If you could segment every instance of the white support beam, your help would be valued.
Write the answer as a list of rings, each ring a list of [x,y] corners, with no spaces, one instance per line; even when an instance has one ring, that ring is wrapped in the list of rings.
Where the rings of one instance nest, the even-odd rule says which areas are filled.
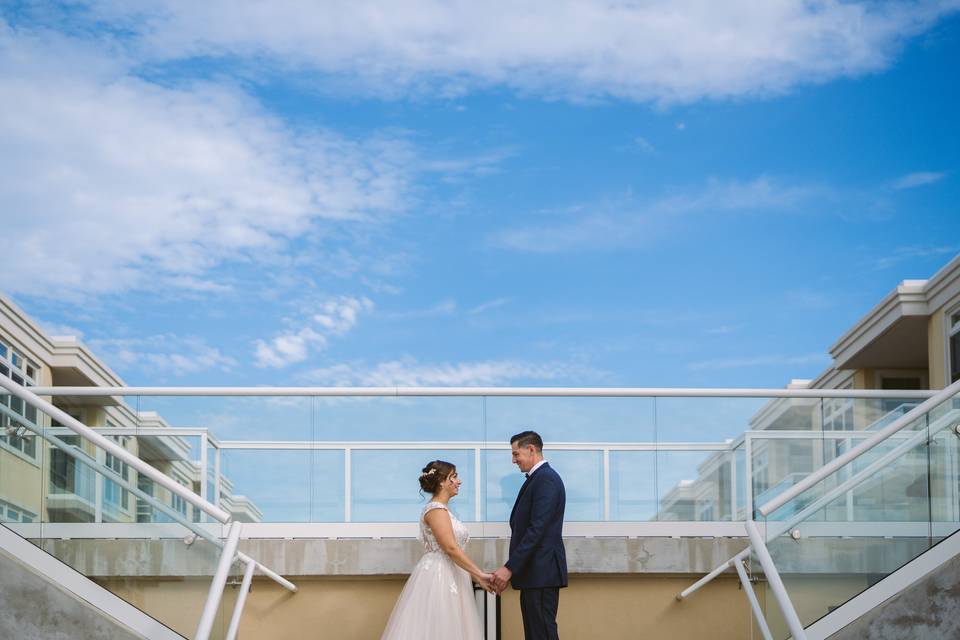
[[[242,524],[238,522],[231,522],[228,527],[227,537],[209,589],[208,594],[195,635],[195,640],[208,640],[218,613],[226,581],[235,558],[242,528]]]

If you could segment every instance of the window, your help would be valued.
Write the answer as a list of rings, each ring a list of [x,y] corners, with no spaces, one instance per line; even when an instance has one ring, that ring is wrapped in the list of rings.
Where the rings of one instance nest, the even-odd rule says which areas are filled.
[[[37,514],[23,508],[0,499],[0,521],[4,522],[19,523],[31,523],[35,521]]]
[[[129,491],[118,484],[105,477],[104,484],[104,503],[105,507],[116,509],[129,510]],[[109,453],[106,453],[104,464],[119,477],[125,481],[129,481],[129,466]],[[129,439],[125,436],[108,436],[118,444],[125,448]]]
[[[848,431],[854,429],[853,414],[854,416],[854,400],[850,398],[828,398],[823,400],[823,431]]]
[[[948,338],[949,362],[949,378],[950,384],[960,379],[960,309],[951,314],[950,318]]]
[[[5,338],[0,337],[0,374],[11,379],[15,382],[26,387],[35,386],[39,366],[16,350]],[[0,419],[0,447],[10,449],[34,461],[37,461],[37,446],[36,437],[23,426],[19,425],[6,414],[1,414]],[[0,396],[0,403],[32,424],[37,424],[38,416],[36,407],[26,405],[20,398],[5,394]]]
[[[51,491],[55,493],[76,493],[78,489],[77,484],[77,461],[58,447],[52,447],[50,453],[50,469]],[[59,438],[68,446],[79,448],[79,436],[70,436],[64,435]]]

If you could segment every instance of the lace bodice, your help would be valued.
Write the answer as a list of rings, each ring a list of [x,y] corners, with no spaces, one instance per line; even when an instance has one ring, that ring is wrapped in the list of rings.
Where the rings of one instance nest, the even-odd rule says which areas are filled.
[[[444,509],[449,513],[455,538],[458,546],[464,550],[469,539],[469,535],[466,527],[444,504],[437,502],[429,502],[423,509],[421,514],[419,532],[418,538],[423,545],[426,552],[434,552],[441,551],[440,547],[430,527],[426,524],[425,517],[428,512],[434,509]]]

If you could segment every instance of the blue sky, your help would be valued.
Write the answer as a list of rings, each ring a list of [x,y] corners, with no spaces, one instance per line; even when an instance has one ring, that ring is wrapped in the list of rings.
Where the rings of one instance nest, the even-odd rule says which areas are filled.
[[[830,363],[826,353],[833,341],[903,279],[929,277],[960,251],[960,119],[960,20],[957,3],[645,3],[643,7],[584,2],[439,3],[422,0],[398,3],[273,3],[267,12],[247,4],[158,2],[9,2],[0,8],[1,192],[7,240],[0,289],[56,334],[77,334],[130,385],[371,385],[782,386],[792,378],[814,377]]]

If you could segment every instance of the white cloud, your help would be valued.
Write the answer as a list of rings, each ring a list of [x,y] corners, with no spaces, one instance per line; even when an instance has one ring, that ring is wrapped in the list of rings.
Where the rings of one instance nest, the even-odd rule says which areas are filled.
[[[329,337],[344,335],[357,324],[359,313],[373,309],[373,303],[368,299],[343,296],[322,303],[317,312],[308,315],[308,325],[297,330],[285,332],[267,341],[256,340],[254,355],[256,366],[264,368],[282,368],[305,360],[314,352],[322,350],[327,346]]]
[[[311,346],[318,349],[326,346],[327,342],[326,338],[311,328],[307,327],[294,333],[288,333],[277,336],[268,342],[260,340],[255,343],[255,357],[257,366],[262,367],[281,368],[291,364],[303,361],[308,357]]]
[[[90,340],[90,345],[104,361],[121,371],[135,370],[155,374],[170,374],[179,376],[211,370],[229,371],[237,366],[237,360],[224,354],[218,349],[209,345],[203,338],[192,336],[182,337],[171,334],[161,334],[142,338],[128,339],[98,339]]]
[[[70,325],[55,323],[50,323],[41,321],[40,324],[47,335],[55,337],[72,337],[78,339],[83,339],[84,333],[82,330]]]
[[[674,227],[679,216],[795,210],[800,204],[816,202],[817,207],[836,196],[827,189],[816,186],[790,186],[762,176],[749,182],[709,180],[705,187],[696,191],[672,194],[644,203],[636,203],[631,195],[618,201],[602,203],[591,208],[578,207],[556,214],[547,224],[509,229],[493,233],[487,240],[491,245],[507,249],[537,253],[550,253],[575,250],[615,249],[650,245]]]
[[[798,289],[785,292],[785,297],[788,303],[798,308],[817,310],[826,309],[837,304],[837,298],[825,292],[809,289]]]
[[[915,246],[899,247],[893,250],[887,255],[872,262],[873,269],[886,269],[894,266],[910,258],[921,258],[947,256],[953,256],[960,252],[960,245],[944,245],[942,246]]]
[[[457,311],[457,305],[455,300],[451,299],[446,299],[426,308],[392,312],[384,314],[384,317],[393,320],[402,320],[449,316],[454,315]]]
[[[801,0],[705,2],[694,0],[660,0],[646,3],[572,0],[491,0],[487,2],[411,0],[384,3],[373,0],[331,1],[320,5],[292,0],[263,3],[210,0],[206,2],[91,0],[96,16],[136,34],[136,54],[154,62],[201,56],[236,56],[254,61],[271,60],[277,66],[307,70],[355,84],[367,91],[390,94],[429,90],[435,94],[458,95],[476,87],[501,86],[577,99],[606,96],[646,101],[675,102],[783,92],[798,84],[872,72],[887,66],[906,38],[915,35],[958,7],[953,0],[930,2],[842,2],[835,0]]]
[[[648,140],[641,136],[634,137],[634,142],[637,147],[644,152],[649,153],[653,153],[657,150],[655,148]]]
[[[823,353],[795,356],[763,356],[722,359],[715,359],[691,363],[686,366],[692,370],[712,370],[753,367],[770,366],[819,364],[825,366],[830,363],[830,355]]]
[[[355,326],[360,312],[372,309],[374,303],[366,298],[340,297],[340,298],[322,303],[320,312],[313,316],[313,321],[324,330],[335,335],[342,335]]]
[[[709,328],[704,331],[707,335],[727,335],[739,331],[745,325],[739,324],[737,325],[721,325]]]
[[[411,357],[379,363],[370,367],[357,364],[340,364],[313,369],[301,377],[308,383],[336,386],[491,386],[523,381],[549,381],[575,379],[596,378],[598,373],[582,366],[562,363],[546,363],[540,364],[511,360],[494,360],[473,362],[424,364]]]
[[[409,152],[405,142],[379,138],[357,141],[323,130],[294,130],[263,111],[255,101],[238,89],[203,83],[170,88],[131,76],[104,50],[49,33],[29,34],[0,23],[0,95],[4,96],[0,119],[0,194],[6,235],[18,239],[6,248],[7,266],[0,276],[0,285],[9,292],[60,297],[117,292],[146,287],[209,292],[228,291],[230,286],[210,281],[210,271],[229,260],[256,261],[283,250],[293,239],[320,234],[320,229],[379,223],[407,206]]]
[[[501,307],[510,303],[512,299],[510,298],[501,297],[481,304],[475,307],[468,312],[471,315],[476,315],[497,308]]]
[[[938,182],[948,175],[944,172],[915,172],[903,176],[894,182],[893,187],[898,190],[908,189],[931,184]]]

